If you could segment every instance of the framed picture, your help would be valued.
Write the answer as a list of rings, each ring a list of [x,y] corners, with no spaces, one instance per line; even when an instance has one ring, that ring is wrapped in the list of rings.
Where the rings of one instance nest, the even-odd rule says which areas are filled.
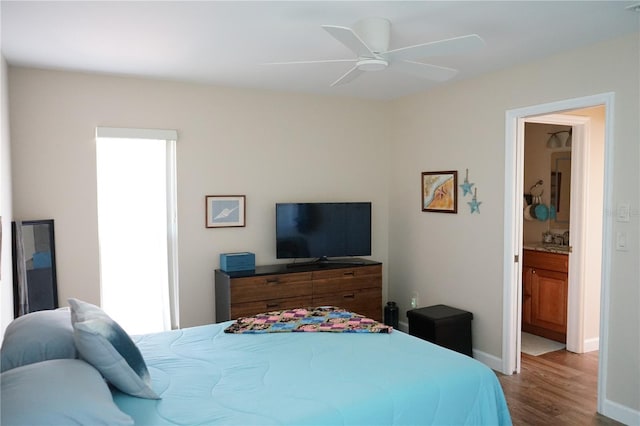
[[[246,215],[245,208],[245,195],[208,195],[206,198],[206,228],[231,227],[244,227]]]
[[[422,211],[429,212],[452,213],[457,213],[457,171],[439,171],[437,172],[422,172],[421,181],[421,193]]]

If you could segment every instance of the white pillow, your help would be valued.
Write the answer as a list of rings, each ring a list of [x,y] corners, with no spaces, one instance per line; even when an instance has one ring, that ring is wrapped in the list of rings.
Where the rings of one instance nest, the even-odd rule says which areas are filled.
[[[139,350],[128,334],[100,308],[94,305],[73,298],[68,300],[71,307],[71,316],[74,332],[74,338],[77,349],[81,357],[98,369],[109,382],[123,392],[137,397],[153,399],[159,399],[158,395],[152,390],[150,376],[144,360]]]
[[[76,359],[55,359],[23,366],[0,374],[0,403],[2,407],[0,414],[0,423],[4,425],[26,425],[30,426],[41,425],[134,425],[133,419],[121,411],[115,404],[107,385],[98,371],[84,361]]]
[[[77,353],[75,345],[69,309],[65,308],[57,310],[46,310],[30,313],[15,319],[7,326],[0,351],[0,373],[20,366],[52,359],[77,358]]]

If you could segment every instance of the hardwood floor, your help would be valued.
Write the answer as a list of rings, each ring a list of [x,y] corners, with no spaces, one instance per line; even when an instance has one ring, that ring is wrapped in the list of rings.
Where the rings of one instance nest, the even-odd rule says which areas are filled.
[[[561,350],[537,356],[522,354],[521,374],[507,376],[497,373],[505,394],[514,425],[620,425],[620,423],[596,413],[597,395],[598,352],[577,354]]]

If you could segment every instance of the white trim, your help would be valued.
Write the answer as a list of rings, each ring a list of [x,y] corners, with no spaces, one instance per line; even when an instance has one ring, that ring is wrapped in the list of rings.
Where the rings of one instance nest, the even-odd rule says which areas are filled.
[[[502,359],[497,357],[475,349],[472,349],[473,358],[482,363],[486,365],[493,370],[500,371],[502,366]],[[408,323],[400,320],[399,325],[399,330],[408,334]]]
[[[114,138],[137,139],[169,140],[176,141],[177,139],[177,130],[151,129],[123,128],[101,127],[96,127],[96,138]]]
[[[180,323],[179,299],[178,250],[178,234],[177,211],[177,179],[176,140],[167,140],[166,146],[167,176],[167,219],[168,223],[167,236],[168,275],[169,283],[169,307],[170,311],[169,315],[170,329],[180,329]]]
[[[473,358],[480,362],[481,362],[493,370],[500,371],[502,363],[501,359],[497,357],[481,351],[474,349],[472,350]]]
[[[593,339],[588,339],[584,340],[583,351],[585,353],[589,352],[598,351],[599,349],[599,343],[600,339],[598,338],[591,338]]]
[[[629,425],[640,425],[640,411],[634,410],[630,408],[609,400],[608,399],[603,402],[603,409],[597,411],[608,417],[616,420],[624,424]]]
[[[608,208],[613,205],[614,137],[614,115],[615,93],[602,94],[605,107],[605,154],[603,200],[603,235],[602,264],[601,309],[598,381],[598,397],[597,408],[598,412],[608,415],[605,406],[607,383],[607,377],[608,353],[609,344],[608,340],[610,287],[609,283],[611,274],[611,253],[613,229],[613,220],[612,215],[606,214]]]
[[[522,147],[523,139],[519,139],[516,132],[518,121],[528,117],[601,105],[605,105],[605,150],[604,183],[604,209],[612,205],[613,163],[613,128],[615,92],[601,94],[515,109],[506,111],[505,136],[505,194],[504,217],[505,221],[503,291],[503,346],[502,373],[512,374],[516,366],[516,350],[519,345],[518,337],[519,333],[520,319],[517,314],[520,308],[517,298],[517,285],[513,285],[513,280],[518,278],[516,274],[521,267],[519,263],[513,263],[513,255],[521,253],[521,242],[514,241],[520,225],[518,212],[522,211],[522,197],[513,198],[521,191],[516,191],[517,177],[523,173],[516,173],[516,167],[521,167],[522,163],[516,162],[518,148]],[[609,308],[609,288],[610,284],[612,219],[610,215],[604,214],[603,221],[602,272],[600,326],[600,346],[598,376],[598,411],[606,415],[604,404],[607,386],[608,344]]]
[[[505,221],[504,236],[503,307],[503,321],[502,374],[510,375],[520,370],[520,358],[516,356],[520,349],[520,335],[519,331],[521,324],[521,299],[519,281],[522,273],[521,261],[515,262],[514,257],[522,258],[522,236],[521,215],[515,215],[513,211],[523,211],[523,197],[514,195],[520,192],[515,188],[522,188],[523,172],[517,173],[512,164],[523,165],[523,145],[516,142],[524,139],[523,114],[518,114],[517,110],[506,111],[505,146],[505,196],[504,215]],[[512,225],[507,225],[509,217]]]

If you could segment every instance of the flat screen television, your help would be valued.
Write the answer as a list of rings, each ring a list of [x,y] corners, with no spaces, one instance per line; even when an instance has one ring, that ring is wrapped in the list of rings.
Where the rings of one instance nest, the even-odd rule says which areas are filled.
[[[339,203],[276,203],[276,258],[282,259],[316,258],[319,262],[329,261],[329,257],[371,256],[371,202],[341,202]]]

